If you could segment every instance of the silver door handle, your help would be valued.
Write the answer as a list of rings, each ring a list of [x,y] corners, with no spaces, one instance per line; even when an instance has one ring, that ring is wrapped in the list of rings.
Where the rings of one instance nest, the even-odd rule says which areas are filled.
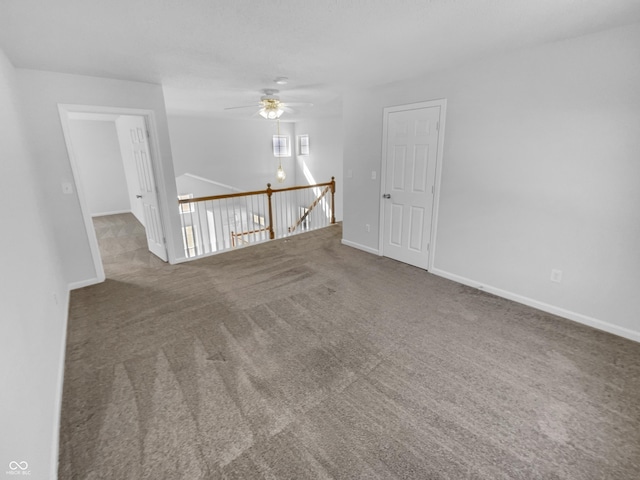
[[[136,195],[136,198],[140,198],[139,199],[144,197],[141,195]]]
[[[383,194],[382,197],[386,199],[390,199],[391,197],[391,195],[389,194]]]

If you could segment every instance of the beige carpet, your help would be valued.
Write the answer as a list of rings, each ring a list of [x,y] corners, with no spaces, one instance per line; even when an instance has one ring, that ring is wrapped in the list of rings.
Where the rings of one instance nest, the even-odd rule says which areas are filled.
[[[128,214],[96,220],[109,278],[105,283],[72,292],[61,429],[60,479],[531,479],[640,479],[640,345],[450,282],[419,269],[343,246],[339,226],[243,249],[176,266],[161,263],[146,254],[140,228]]]

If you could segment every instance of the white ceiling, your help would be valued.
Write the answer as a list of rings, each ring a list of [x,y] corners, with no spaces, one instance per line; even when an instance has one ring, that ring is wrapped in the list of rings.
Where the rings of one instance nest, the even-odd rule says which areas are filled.
[[[340,111],[342,92],[347,88],[382,84],[417,76],[485,56],[640,21],[640,0],[631,0],[0,0],[0,46],[16,67],[38,69],[149,82],[164,85],[168,112],[248,117],[252,111],[224,111],[222,107],[257,103],[262,88],[281,88],[281,100],[311,102],[316,105],[302,114],[326,115]],[[289,76],[289,84],[279,87],[272,82],[276,76]]]

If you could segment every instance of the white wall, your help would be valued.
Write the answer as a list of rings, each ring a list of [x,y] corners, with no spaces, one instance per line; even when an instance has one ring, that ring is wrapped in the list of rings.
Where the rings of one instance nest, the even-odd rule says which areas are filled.
[[[43,193],[54,214],[55,222],[53,239],[60,252],[65,278],[68,283],[75,286],[91,283],[97,276],[92,259],[89,242],[77,194],[67,195],[62,193],[61,182],[71,182],[73,177],[59,118],[58,104],[73,104],[149,110],[153,112],[157,128],[157,137],[150,140],[157,143],[161,158],[157,159],[163,168],[164,175],[157,171],[164,225],[166,230],[169,258],[171,262],[184,256],[183,252],[172,158],[163,94],[161,86],[143,83],[31,70],[18,69],[17,74],[23,101],[22,106],[32,140],[30,144],[38,160],[38,170],[42,179]]]
[[[0,472],[7,470],[10,461],[27,462],[33,480],[55,478],[57,470],[57,449],[61,386],[68,299],[68,293],[52,238],[55,234],[50,220],[56,213],[54,207],[43,199],[40,177],[35,173],[46,159],[32,153],[27,146],[36,141],[35,136],[24,128],[17,91],[18,80],[13,67],[0,49],[0,153],[2,157],[0,164],[0,223],[2,230],[0,243]]]
[[[292,157],[282,158],[282,164],[287,176],[285,183],[278,183],[275,176],[279,160],[273,156],[272,138],[276,131],[276,122],[261,119],[249,119],[245,120],[202,117],[191,117],[170,115],[168,119],[176,176],[188,173],[234,187],[244,191],[265,189],[267,183],[271,183],[273,189],[296,185],[295,152],[292,147]],[[295,137],[294,124],[281,121],[280,126],[281,135],[289,135],[293,144]]]
[[[118,213],[131,210],[124,167],[114,121],[82,120],[69,120],[69,126],[71,137],[85,197],[90,214],[94,216]]]
[[[379,89],[347,93],[344,102],[345,141],[344,170],[353,169],[353,179],[345,179],[344,239],[377,250],[380,183],[370,179],[371,170],[381,170],[382,107],[446,97],[448,103],[435,264],[438,273],[509,296],[640,341],[640,224],[638,210],[640,203],[640,88],[640,24],[529,49]],[[549,282],[551,268],[564,270],[562,284]],[[365,233],[364,223],[372,224],[372,233]]]
[[[176,183],[178,194],[181,195],[192,194],[194,198],[217,195],[221,195],[240,192],[239,189],[187,173],[176,177]]]
[[[335,210],[336,220],[341,221],[343,217],[343,176],[342,172],[343,154],[343,123],[341,118],[324,118],[296,121],[295,129],[296,137],[305,134],[309,134],[310,153],[306,156],[297,156],[296,166],[297,170],[296,175],[298,185],[329,182],[332,176],[336,178]]]

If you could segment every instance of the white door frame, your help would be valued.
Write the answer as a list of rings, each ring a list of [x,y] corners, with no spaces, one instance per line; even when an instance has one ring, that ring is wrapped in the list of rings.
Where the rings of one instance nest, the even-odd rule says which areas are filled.
[[[88,113],[126,115],[131,115],[144,117],[151,138],[148,138],[151,160],[156,186],[156,196],[158,196],[158,186],[162,176],[162,166],[159,162],[160,156],[158,141],[157,126],[153,110],[99,106],[66,104],[58,104],[59,115],[72,171],[75,188],[79,201],[96,273],[96,279],[78,283],[70,286],[71,289],[84,287],[93,284],[103,282],[106,278],[93,222],[88,207],[80,178],[78,162],[71,138],[69,123],[69,113]],[[166,229],[163,219],[162,203],[158,197],[158,207],[160,214],[160,222],[164,237],[166,238]],[[165,251],[167,246],[165,243]]]
[[[426,101],[383,108],[382,156],[381,176],[379,198],[379,209],[380,213],[379,224],[379,248],[378,252],[379,256],[384,256],[384,224],[385,218],[384,200],[382,196],[385,192],[387,163],[387,152],[388,120],[389,114],[401,111],[406,111],[439,106],[440,110],[437,154],[436,157],[436,165],[432,219],[429,242],[430,244],[427,270],[430,271],[433,267],[435,258],[440,191],[441,183],[442,164],[446,114],[447,99],[436,99],[438,100]]]

